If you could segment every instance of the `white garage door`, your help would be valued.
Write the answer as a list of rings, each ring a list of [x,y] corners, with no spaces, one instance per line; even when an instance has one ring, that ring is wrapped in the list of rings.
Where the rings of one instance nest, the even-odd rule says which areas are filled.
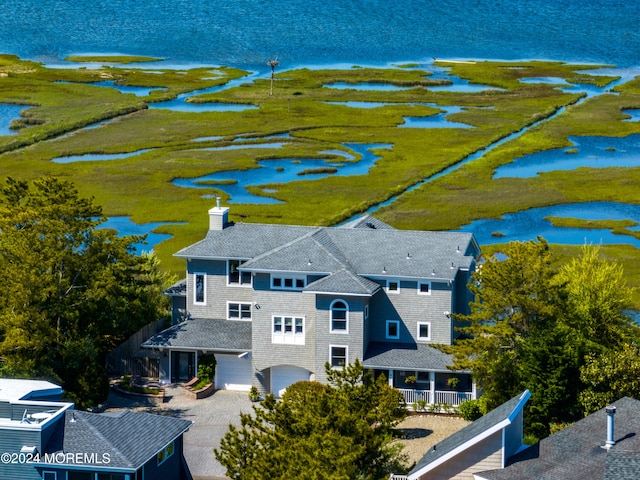
[[[310,372],[303,368],[287,365],[271,367],[271,391],[276,397],[280,397],[286,388],[292,384],[303,380],[308,381],[310,378]]]
[[[250,354],[239,358],[237,354],[214,354],[217,362],[215,379],[216,389],[234,390],[245,391],[249,391],[252,381],[252,363]]]

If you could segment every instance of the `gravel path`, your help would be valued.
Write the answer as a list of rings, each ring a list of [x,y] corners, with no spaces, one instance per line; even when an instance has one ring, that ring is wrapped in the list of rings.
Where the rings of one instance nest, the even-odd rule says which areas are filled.
[[[412,415],[408,417],[396,427],[404,433],[405,438],[396,441],[404,445],[403,453],[409,456],[409,466],[418,462],[431,447],[462,428],[471,423],[457,416],[439,415],[428,414],[424,415]]]

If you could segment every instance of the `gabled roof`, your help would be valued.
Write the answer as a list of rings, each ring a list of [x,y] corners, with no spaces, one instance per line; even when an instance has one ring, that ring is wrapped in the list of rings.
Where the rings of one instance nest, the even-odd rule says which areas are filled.
[[[436,348],[427,344],[419,343],[372,342],[370,342],[364,356],[363,365],[368,368],[383,369],[405,369],[409,366],[419,370],[451,371],[446,367],[452,365],[452,356],[443,352]]]
[[[345,268],[333,274],[329,275],[309,284],[302,291],[306,293],[333,294],[339,294],[361,296],[372,296],[381,288],[379,284],[368,279],[356,275]]]
[[[63,421],[60,422],[47,445],[42,453],[53,454],[60,452],[65,456],[53,456],[57,460],[50,466],[59,468],[66,464],[66,459],[71,458],[69,465],[75,466],[75,455],[80,454],[85,467],[102,468],[107,470],[122,469],[133,472],[155,456],[161,450],[189,429],[193,422],[173,417],[126,410],[110,413],[99,414],[80,411],[68,410]],[[39,466],[45,466],[45,462],[40,462]]]
[[[447,461],[455,461],[455,457],[471,447],[511,424],[516,418],[523,408],[530,396],[530,392],[526,390],[521,394],[514,397],[464,428],[456,432],[429,450],[408,475],[409,480],[416,479]],[[521,478],[516,475],[509,479]],[[574,477],[578,479],[587,477]]]
[[[488,480],[510,480],[516,478],[522,480],[594,479],[637,480],[640,476],[640,401],[627,397],[612,403],[616,407],[615,420],[615,444],[608,450],[603,448],[607,439],[607,415],[605,409],[600,410],[513,456],[504,469],[481,472],[476,477]]]
[[[197,350],[250,351],[252,343],[251,338],[252,324],[248,321],[235,321],[215,319],[188,319],[153,336],[141,344],[144,348],[181,348]]]

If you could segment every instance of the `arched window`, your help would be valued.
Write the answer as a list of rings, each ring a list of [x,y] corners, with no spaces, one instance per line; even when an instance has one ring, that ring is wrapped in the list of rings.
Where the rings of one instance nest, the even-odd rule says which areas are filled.
[[[331,332],[347,333],[348,329],[348,307],[347,303],[341,300],[335,300],[331,305]]]

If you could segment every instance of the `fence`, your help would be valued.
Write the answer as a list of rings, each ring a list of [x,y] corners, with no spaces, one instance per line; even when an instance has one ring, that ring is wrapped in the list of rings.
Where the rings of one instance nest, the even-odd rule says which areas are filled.
[[[160,331],[166,326],[166,319],[162,319],[145,326],[130,337],[106,356],[106,368],[108,376],[136,375],[142,377],[158,378],[159,374],[158,353],[148,349],[141,349],[139,345]]]

